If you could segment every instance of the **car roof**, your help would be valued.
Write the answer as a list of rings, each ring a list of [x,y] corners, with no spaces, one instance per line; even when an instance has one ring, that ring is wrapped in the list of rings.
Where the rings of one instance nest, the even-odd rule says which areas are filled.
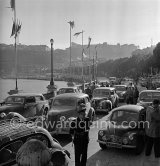
[[[144,90],[139,93],[146,92],[156,92],[160,93],[160,91],[158,90]]]
[[[138,112],[142,110],[143,108],[144,110],[144,107],[137,105],[124,105],[120,106],[112,110],[112,112],[122,110],[127,111]]]
[[[34,126],[30,127],[23,123],[18,123],[21,125],[19,126],[13,126],[13,124],[11,124],[11,120],[9,123],[9,121],[2,124],[1,122],[0,127],[0,148],[3,144],[7,144],[6,143],[19,138],[22,137],[33,134],[38,133],[46,134],[45,133],[45,129],[44,129],[41,127]]]
[[[88,97],[88,95],[83,93],[63,93],[65,94],[61,94],[54,97],[54,98],[58,99],[59,98],[77,98],[78,99],[79,98]]]
[[[108,90],[115,90],[115,88],[113,87],[100,87],[93,89],[95,90],[99,89]]]
[[[42,96],[42,94],[40,93],[17,93],[19,94],[14,94],[7,97],[14,96],[26,97],[35,96]]]

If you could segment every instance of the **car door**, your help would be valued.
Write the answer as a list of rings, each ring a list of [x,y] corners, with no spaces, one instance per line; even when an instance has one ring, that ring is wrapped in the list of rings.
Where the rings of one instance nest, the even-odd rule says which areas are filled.
[[[37,106],[36,101],[34,96],[28,96],[30,97],[26,97],[25,102],[25,106],[24,117],[26,118],[35,117],[37,112],[37,107],[36,109]]]

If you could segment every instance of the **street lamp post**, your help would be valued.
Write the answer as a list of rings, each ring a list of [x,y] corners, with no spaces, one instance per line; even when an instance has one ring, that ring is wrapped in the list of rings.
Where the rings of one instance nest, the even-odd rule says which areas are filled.
[[[55,96],[56,95],[57,87],[54,83],[53,70],[53,46],[54,40],[52,39],[50,39],[51,47],[51,78],[50,83],[47,87],[48,91],[46,95],[46,99],[47,97],[48,99]]]
[[[54,40],[52,39],[50,39],[51,47],[51,76],[50,85],[53,86],[54,86],[53,73],[53,44]]]

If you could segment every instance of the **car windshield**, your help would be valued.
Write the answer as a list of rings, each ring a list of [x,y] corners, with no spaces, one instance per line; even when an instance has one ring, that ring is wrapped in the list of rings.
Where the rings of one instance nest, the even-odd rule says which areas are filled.
[[[116,125],[127,125],[131,122],[137,122],[138,120],[138,113],[136,112],[131,111],[127,111],[119,110],[121,111],[116,111],[112,114],[111,121],[115,122]]]
[[[74,89],[70,88],[63,88],[59,90],[59,94],[68,93],[73,93],[74,91]]]
[[[53,102],[53,106],[75,106],[76,104],[76,100],[69,98],[68,99],[64,98],[65,99],[55,99]]]
[[[11,96],[6,99],[5,103],[9,104],[20,103],[18,104],[23,104],[24,102],[24,98],[22,97],[15,96]]]
[[[160,92],[143,92],[141,93],[139,99],[140,97],[140,101],[148,102],[152,102],[155,98],[156,99],[160,100]]]
[[[115,89],[118,91],[126,91],[126,87],[120,86],[115,86]]]
[[[93,93],[93,96],[96,97],[108,97],[110,93],[109,92],[108,90],[102,89],[95,89]]]

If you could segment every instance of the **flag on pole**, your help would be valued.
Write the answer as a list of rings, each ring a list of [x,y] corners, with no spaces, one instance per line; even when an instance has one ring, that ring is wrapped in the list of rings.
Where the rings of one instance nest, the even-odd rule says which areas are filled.
[[[83,58],[87,58],[88,57],[85,53],[83,48],[83,50]]]
[[[88,44],[87,48],[91,47],[90,46],[91,41],[91,37],[88,37]]]
[[[73,35],[76,36],[76,37],[80,35],[82,32],[78,32]]]
[[[10,5],[13,11],[14,9],[15,11],[15,0],[10,0]]]
[[[14,36],[14,34],[16,38],[17,36],[20,32],[22,23],[20,23],[20,20],[18,23],[18,19],[17,21],[13,21],[13,23],[11,35],[10,37]]]
[[[70,21],[68,22],[73,30],[74,26],[75,27],[74,21]]]

